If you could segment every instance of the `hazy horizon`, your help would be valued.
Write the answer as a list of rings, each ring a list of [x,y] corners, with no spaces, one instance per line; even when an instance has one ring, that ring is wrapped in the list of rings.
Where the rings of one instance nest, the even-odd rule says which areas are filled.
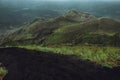
[[[23,24],[30,21],[35,19],[37,17],[41,17],[45,18],[56,17],[62,15],[68,11],[69,10],[73,9],[77,10],[81,12],[87,12],[97,17],[102,17],[100,16],[107,17],[108,17],[120,19],[120,2],[116,2],[120,0],[0,0],[0,28],[3,25],[8,26],[13,25],[18,25]],[[15,21],[17,22],[14,22]],[[6,24],[7,22],[7,25]]]

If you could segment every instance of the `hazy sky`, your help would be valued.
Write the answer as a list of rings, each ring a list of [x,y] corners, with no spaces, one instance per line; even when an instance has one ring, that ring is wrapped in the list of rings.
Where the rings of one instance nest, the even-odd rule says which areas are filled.
[[[120,1],[120,0],[33,0],[36,1]]]
[[[120,1],[120,0],[23,0],[26,1]],[[0,0],[1,1],[23,1],[21,0]]]

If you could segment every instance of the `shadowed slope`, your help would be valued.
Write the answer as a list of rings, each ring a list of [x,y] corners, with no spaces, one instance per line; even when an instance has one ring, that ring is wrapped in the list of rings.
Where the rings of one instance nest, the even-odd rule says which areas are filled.
[[[8,74],[5,76],[4,80],[119,80],[120,78],[118,77],[119,75],[119,71],[118,73],[119,68],[112,70],[108,68],[103,68],[103,67],[99,65],[95,65],[95,64],[88,61],[79,60],[74,56],[61,55],[50,53],[41,52],[37,51],[30,51],[25,49],[13,48],[3,48],[1,49],[0,50],[0,60],[8,70]]]

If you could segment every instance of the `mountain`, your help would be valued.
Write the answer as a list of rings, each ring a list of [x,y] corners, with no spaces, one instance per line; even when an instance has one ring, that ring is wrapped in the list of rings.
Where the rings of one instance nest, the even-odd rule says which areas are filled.
[[[25,7],[27,8],[19,8],[21,9],[17,8],[6,8],[2,7],[2,9],[0,6],[0,12],[1,10],[0,17],[0,33],[2,30],[6,31],[4,30],[9,30],[14,28],[19,27],[22,25],[26,24],[30,22],[36,18],[39,17],[46,18],[55,17],[59,15],[60,15],[57,11],[53,10],[43,9],[32,9]]]
[[[115,45],[119,46],[120,44],[119,39],[120,41],[120,32],[119,34],[120,28],[120,21],[110,18],[103,17],[97,18],[94,16],[88,13],[79,12],[75,10],[70,10],[72,11],[69,11],[63,15],[55,18],[43,19],[36,19],[32,22],[29,24],[24,26],[19,29],[12,32],[10,32],[4,35],[1,35],[0,42],[1,45],[19,45],[38,44],[48,45],[61,44],[70,45],[81,44],[94,45],[92,44],[105,45]]]
[[[78,1],[80,0],[74,1],[61,1],[57,2],[54,0],[55,1],[33,0],[4,0],[0,0],[0,33],[3,32],[7,31],[5,30],[10,30],[17,27],[17,28],[32,21],[33,20],[38,17],[47,18],[59,16],[62,14],[63,14],[68,10],[72,9],[76,9],[83,12],[88,12],[92,14],[93,14],[98,17],[102,16],[114,18],[120,19],[120,2],[118,1]]]
[[[3,80],[104,80],[102,79],[109,80],[118,80],[120,79],[119,74],[120,66],[119,68],[120,63],[119,56],[119,47],[110,47],[113,46],[120,46],[120,21],[115,19],[104,17],[97,18],[97,17],[86,12],[79,12],[75,10],[71,10],[64,14],[64,15],[53,18],[46,19],[44,18],[37,18],[33,21],[14,30],[7,31],[6,33],[0,35],[0,60],[1,66],[6,67],[4,68],[9,72],[5,75]],[[85,45],[89,45],[91,46],[83,46]],[[99,46],[95,46],[97,45],[101,45]],[[13,46],[18,46],[16,47]]]
[[[109,42],[109,41],[113,35],[117,33],[118,31],[119,33],[120,27],[120,22],[118,22],[114,20],[107,18],[99,18],[101,19],[97,19],[93,21],[85,23],[81,23],[70,25],[66,27],[62,27],[56,30],[55,31],[54,33],[47,38],[46,43],[51,44],[57,44],[55,43],[59,44],[63,43],[74,44],[84,43],[95,44],[104,44],[108,42]]]

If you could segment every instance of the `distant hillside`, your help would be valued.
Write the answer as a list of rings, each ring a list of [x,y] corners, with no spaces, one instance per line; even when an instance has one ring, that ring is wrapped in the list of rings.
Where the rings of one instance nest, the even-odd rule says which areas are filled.
[[[46,19],[37,19],[32,22],[28,25],[26,25],[20,29],[16,30],[13,32],[7,33],[9,34],[2,35],[1,40],[0,38],[1,45],[20,45],[37,44],[49,45],[60,44],[70,45],[81,44],[85,44],[89,45],[93,44],[104,45],[112,45],[119,46],[120,44],[120,32],[119,34],[120,28],[120,22],[119,20],[115,20],[110,18],[100,17],[102,18],[97,18],[94,16],[88,13],[78,12],[74,10],[72,10],[66,13],[62,16],[54,18]]]
[[[46,18],[55,17],[60,15],[58,12],[58,11],[46,9],[38,9],[24,8],[12,8],[0,7],[0,32],[13,29],[17,27],[21,27],[19,26],[27,24],[33,20],[38,17],[42,18]]]
[[[63,27],[60,28],[55,30],[53,34],[48,37],[45,42],[45,43],[52,44],[62,44],[60,43],[67,44],[65,43],[72,44],[79,44],[81,43],[86,44],[84,43],[91,44],[107,44],[111,42],[113,36],[117,33],[119,33],[120,29],[120,22],[116,21],[112,19],[106,18],[99,18],[101,19],[97,19],[93,21],[85,23],[79,23],[71,25],[70,25]],[[120,39],[119,36],[118,38]]]

